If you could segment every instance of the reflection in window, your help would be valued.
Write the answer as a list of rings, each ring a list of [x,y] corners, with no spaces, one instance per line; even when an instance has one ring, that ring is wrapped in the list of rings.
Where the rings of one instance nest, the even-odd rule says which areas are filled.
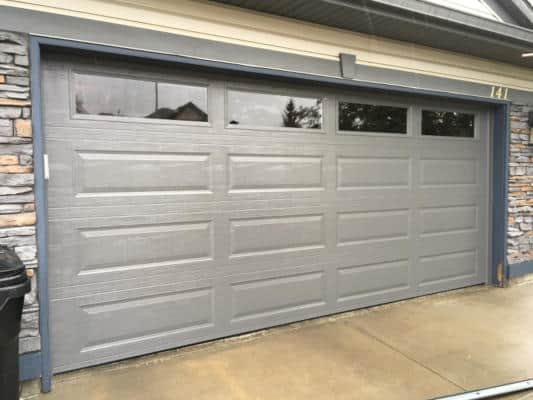
[[[231,90],[228,93],[228,120],[230,125],[237,125],[267,127],[281,127],[296,128],[319,129],[322,127],[322,99],[316,98],[312,98],[296,97]]]
[[[147,118],[206,122],[208,118],[207,109],[207,87],[138,80],[134,79],[95,75],[75,74],[74,85],[76,113],[107,116]]]
[[[346,131],[376,132],[405,134],[407,131],[407,108],[368,104],[353,103],[345,102],[339,102],[339,130]]]
[[[458,137],[465,137],[474,138],[474,114],[454,112],[436,111],[422,110],[422,134],[425,135],[439,136]]]

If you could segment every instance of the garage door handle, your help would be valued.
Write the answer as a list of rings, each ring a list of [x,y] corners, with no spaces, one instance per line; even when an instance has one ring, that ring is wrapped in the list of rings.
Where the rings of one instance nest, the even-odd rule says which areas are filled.
[[[49,163],[48,154],[43,154],[43,160],[44,178],[45,180],[49,180]]]

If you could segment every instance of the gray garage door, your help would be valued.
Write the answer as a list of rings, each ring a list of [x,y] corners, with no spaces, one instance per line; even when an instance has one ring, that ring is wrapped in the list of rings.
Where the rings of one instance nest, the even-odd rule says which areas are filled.
[[[148,65],[84,56],[47,55],[43,68],[46,151],[49,155],[48,210],[52,357],[54,371],[62,371],[351,309],[486,282],[487,263],[488,111],[471,105],[331,89],[182,71],[168,66]]]

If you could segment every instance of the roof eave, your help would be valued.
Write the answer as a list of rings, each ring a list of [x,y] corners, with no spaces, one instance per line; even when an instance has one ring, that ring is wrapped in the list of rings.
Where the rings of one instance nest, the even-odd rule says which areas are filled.
[[[533,59],[521,58],[522,53],[533,52],[533,30],[505,22],[487,19],[418,0],[279,0],[275,2],[259,2],[251,0],[214,0],[220,3],[241,7],[257,11],[316,23],[320,24],[419,44],[523,66],[533,67]]]

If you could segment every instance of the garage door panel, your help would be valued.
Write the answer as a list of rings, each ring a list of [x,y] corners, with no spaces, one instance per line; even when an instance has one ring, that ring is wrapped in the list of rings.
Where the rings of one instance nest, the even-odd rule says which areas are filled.
[[[211,221],[202,221],[193,223],[176,223],[168,224],[124,226],[116,227],[110,226],[94,229],[82,229],[78,231],[80,236],[79,240],[81,268],[78,274],[99,274],[111,271],[145,268],[149,268],[150,264],[172,263],[177,264],[189,262],[210,260],[213,256],[212,225]]]
[[[370,212],[375,211],[392,211],[400,209],[408,209],[411,205],[413,196],[410,189],[384,188],[376,188],[339,191],[335,194],[334,203],[338,210],[342,212],[360,211],[362,212],[366,211]]]
[[[344,246],[362,241],[390,239],[398,239],[407,238],[409,227],[409,210],[396,210],[394,211],[368,212],[346,212],[337,214],[337,246]]]
[[[465,251],[478,248],[480,245],[480,239],[478,231],[458,231],[456,232],[446,232],[436,235],[422,235],[418,241],[420,248],[418,253],[422,256],[449,253],[457,251]]]
[[[422,235],[428,235],[442,233],[451,233],[455,231],[474,230],[478,228],[478,206],[460,206],[458,207],[449,207],[427,208],[420,211],[420,220],[421,226],[420,231]]]
[[[197,199],[203,201],[213,198],[212,175],[214,169],[212,152],[205,148],[200,152],[193,149],[189,151],[182,146],[181,150],[175,151],[171,149],[162,150],[160,146],[146,146],[144,150],[112,151],[107,143],[108,150],[101,150],[96,147],[105,147],[106,144],[88,146],[70,142],[50,142],[51,146],[48,151],[51,164],[50,175],[55,184],[48,190],[50,209],[67,207],[89,207],[94,212],[97,205],[113,205],[122,206],[143,204],[176,202],[176,198],[185,197],[188,201]],[[116,147],[121,148],[128,147],[123,143],[115,143]],[[76,208],[72,208],[69,212],[76,212]],[[99,210],[105,213],[105,208]]]
[[[231,301],[231,310],[228,317],[230,329],[247,330],[260,328],[268,325],[269,321],[275,324],[281,324],[289,321],[300,320],[325,313],[328,308],[327,299],[327,274],[323,265],[307,265],[303,267],[291,268],[281,271],[273,264],[268,270],[251,274],[241,274],[234,277],[228,277],[229,287],[229,294]]]
[[[77,150],[76,155],[75,174],[74,178],[77,183],[76,196],[114,196],[123,194],[138,195],[149,195],[155,192],[209,192],[211,188],[211,155],[207,153],[170,153],[166,152],[82,151]]]
[[[69,285],[77,285],[121,279],[131,279],[148,274],[165,273],[184,278],[196,276],[200,273],[213,273],[214,247],[214,223],[211,216],[183,216],[170,218],[164,215],[132,218],[110,220],[106,218],[96,218],[88,220],[58,222],[52,223],[49,234],[52,244],[49,248],[50,265],[64,265],[69,266],[64,268],[52,268],[50,272],[51,288]]]
[[[420,184],[424,186],[447,185],[455,185],[468,184],[472,185],[477,183],[477,160],[468,159],[464,160],[455,159],[451,160],[435,159],[422,159],[420,162],[421,175]]]
[[[228,189],[230,193],[249,192],[280,191],[317,190],[325,190],[325,180],[323,176],[323,156],[277,155],[266,154],[262,155],[252,154],[228,154]]]
[[[417,207],[428,208],[451,207],[461,206],[470,207],[474,207],[479,203],[481,188],[476,185],[464,185],[462,186],[447,186],[419,189],[416,201]]]
[[[444,281],[453,279],[476,278],[478,262],[476,249],[462,251],[456,251],[449,253],[430,256],[421,257],[419,263],[419,269],[420,285],[425,286],[443,282]]]
[[[75,298],[52,301],[54,311],[51,315],[52,322],[56,327],[56,334],[52,340],[52,349],[59,347],[68,350],[69,357],[61,358],[62,352],[54,353],[54,363],[56,372],[63,369],[62,364],[78,363],[105,357],[118,358],[122,353],[130,352],[141,354],[164,343],[167,346],[175,346],[188,336],[195,335],[206,335],[214,331],[214,294],[212,286],[206,286],[192,289],[160,287],[156,289],[132,291],[119,297],[113,294],[106,294],[91,298]],[[72,334],[71,340],[58,342],[56,338]],[[70,326],[73,322],[75,327]]]
[[[231,284],[232,298],[232,313],[231,324],[239,321],[269,317],[278,314],[293,312],[301,309],[326,305],[326,276],[323,270],[272,278],[268,276],[258,279],[235,282]],[[272,293],[277,293],[273,297]]]
[[[410,158],[378,158],[347,156],[337,158],[337,190],[343,190],[373,188],[408,188],[410,179]]]
[[[230,220],[231,257],[240,257],[257,256],[323,248],[326,246],[325,227],[325,217],[321,214],[304,214],[279,217],[242,218]]]
[[[409,259],[405,259],[397,261],[382,263],[349,266],[337,269],[337,303],[354,302],[361,298],[390,292],[403,291],[409,289]]]
[[[383,263],[392,261],[396,261],[400,259],[408,259],[410,253],[409,246],[410,240],[406,237],[402,238],[395,238],[351,243],[343,246],[336,246],[334,258],[338,267],[345,267]]]
[[[354,132],[337,132],[336,110],[342,98],[334,89],[298,87],[287,83],[249,81],[245,86],[249,98],[311,100],[314,118],[317,106],[322,115],[320,120],[300,121],[305,128],[283,127],[286,104],[247,104],[239,109],[239,124],[229,122],[228,83],[222,75],[181,71],[161,66],[91,60],[57,55],[44,63],[45,151],[49,155],[48,214],[52,350],[54,371],[68,370],[356,308],[483,282],[486,271],[487,182],[485,122],[477,116],[476,139],[421,136],[417,113],[429,99],[401,97],[398,102],[408,109],[407,133],[395,134],[355,131],[361,127],[354,121]],[[194,114],[194,105],[188,105],[188,118],[197,115],[198,121],[179,121],[179,95],[171,100],[171,108],[159,110],[158,89],[175,81],[174,91],[189,83],[201,87],[200,114]],[[121,88],[133,79],[135,87],[144,88],[147,96],[135,99],[98,85],[76,86],[76,76],[85,73],[98,81],[119,77]],[[377,94],[357,100],[379,105],[384,98]],[[80,89],[86,101],[82,110],[74,100]],[[172,115],[176,120],[158,118]]]
[[[143,340],[140,338],[156,335],[164,335],[177,330],[203,327],[213,324],[213,303],[212,288],[184,292],[160,294],[98,304],[88,304],[80,307],[88,321],[87,341],[82,352],[96,351],[102,347],[119,346],[133,340]],[[108,324],[111,320],[119,323]]]

